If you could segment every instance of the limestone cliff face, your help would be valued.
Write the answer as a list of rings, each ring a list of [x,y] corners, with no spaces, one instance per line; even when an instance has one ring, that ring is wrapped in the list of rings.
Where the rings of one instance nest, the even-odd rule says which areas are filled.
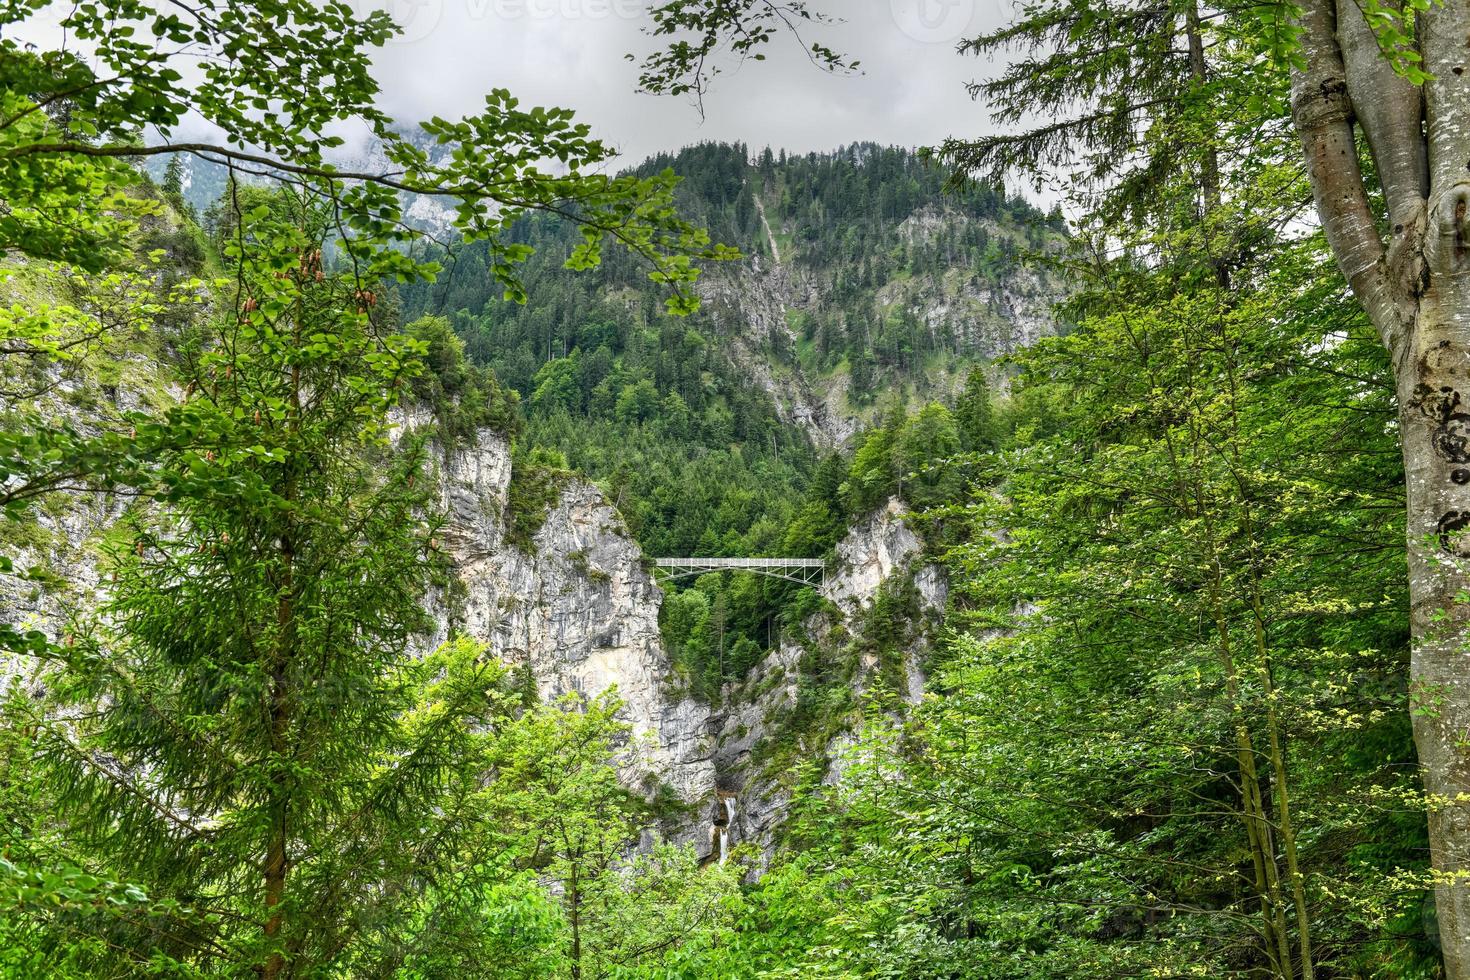
[[[796,343],[787,311],[815,308],[822,302],[823,284],[816,275],[757,253],[735,271],[717,270],[701,278],[698,287],[702,305],[731,340],[725,352],[772,401],[782,421],[803,431],[815,444],[828,447],[842,445],[860,428],[861,418],[848,404],[844,389],[833,391],[834,384],[815,384],[799,370],[778,370],[766,350],[774,346],[789,349]]]
[[[710,812],[716,817],[727,808],[734,814],[726,831],[732,845],[747,842],[757,845],[763,860],[769,857],[778,832],[789,811],[796,788],[791,769],[779,765],[772,744],[783,739],[799,742],[802,758],[818,762],[825,784],[839,780],[846,763],[842,752],[852,742],[851,718],[829,718],[809,732],[791,729],[805,719],[798,715],[804,672],[817,658],[849,658],[853,671],[847,681],[858,696],[879,676],[879,656],[853,640],[860,640],[864,621],[883,590],[902,584],[912,590],[916,628],[903,650],[885,652],[902,657],[902,697],[912,703],[923,696],[922,660],[933,633],[924,626],[937,624],[947,599],[947,583],[940,568],[924,561],[922,540],[903,519],[907,510],[896,498],[851,528],[837,547],[836,562],[822,592],[830,608],[807,619],[793,637],[786,637],[741,683],[726,690],[724,709],[714,718],[717,728],[715,760],[723,800]]]
[[[772,358],[772,350],[795,351],[800,341],[793,324],[805,316],[846,314],[847,303],[836,299],[835,270],[807,266],[780,252],[770,225],[765,224],[771,255],[756,254],[737,265],[709,268],[697,286],[704,308],[730,342],[723,350],[751,380],[771,397],[783,421],[804,431],[817,447],[842,447],[872,419],[882,400],[869,397],[873,392],[852,392],[849,372],[807,373],[793,357]],[[871,297],[873,312],[884,317],[911,316],[923,327],[932,349],[963,354],[963,359],[933,371],[908,372],[901,379],[918,397],[948,399],[961,388],[971,362],[992,360],[1058,332],[1053,310],[1066,291],[1036,268],[1020,264],[998,280],[957,264],[941,270],[894,278],[877,288]],[[898,239],[908,245],[922,244],[972,221],[938,205],[917,210],[896,229]],[[1016,232],[992,220],[979,222],[995,239],[1014,238]]]
[[[454,565],[458,584],[437,600],[442,636],[451,626],[489,644],[495,654],[507,663],[529,665],[543,699],[575,691],[591,696],[615,686],[638,744],[628,761],[627,780],[647,792],[664,783],[688,804],[703,800],[714,791],[714,767],[708,730],[709,708],[676,690],[657,624],[663,595],[644,566],[642,552],[627,533],[618,514],[596,488],[578,481],[569,482],[545,517],[528,552],[506,542],[507,492],[513,475],[509,447],[501,437],[487,431],[476,446],[453,452],[443,463],[441,485],[448,519],[442,537]]]
[[[797,701],[803,659],[812,643],[833,643],[829,634],[855,632],[880,591],[901,578],[916,590],[921,613],[931,617],[943,609],[947,590],[939,569],[922,564],[923,542],[903,518],[906,509],[895,499],[852,528],[840,544],[822,595],[831,604],[773,650],[742,683],[726,689],[724,707],[700,703],[679,689],[657,625],[663,595],[616,511],[596,488],[576,480],[568,482],[525,551],[507,542],[508,490],[514,476],[509,449],[502,437],[486,432],[477,445],[452,452],[441,463],[442,502],[448,519],[441,536],[454,565],[456,584],[436,599],[440,625],[438,641],[453,627],[485,642],[506,663],[528,665],[544,699],[574,691],[590,696],[615,686],[638,743],[625,762],[628,785],[649,794],[666,785],[689,807],[692,818],[664,828],[672,837],[693,844],[707,860],[719,859],[721,831],[728,847],[749,840],[768,854],[790,804],[792,787],[781,773],[768,773],[759,762]],[[903,653],[905,698],[917,700],[924,686],[919,664],[926,639],[916,638]],[[861,653],[852,680],[858,695],[879,669],[874,653]],[[839,778],[844,729],[829,736],[827,779]]]
[[[101,585],[98,548],[102,533],[123,515],[127,502],[117,495],[98,494],[82,496],[53,494],[27,514],[24,525],[12,524],[2,529],[10,536],[5,553],[13,560],[15,575],[0,575],[0,619],[27,629],[39,629],[53,635],[60,633],[75,613],[87,610]],[[0,661],[0,679],[30,670],[26,663]]]
[[[486,642],[507,663],[528,665],[544,698],[575,691],[591,696],[615,685],[640,747],[627,758],[627,784],[646,793],[666,784],[690,808],[691,818],[664,830],[695,846],[707,860],[719,859],[721,833],[728,847],[751,841],[768,855],[792,800],[790,776],[763,766],[773,740],[793,735],[784,729],[797,702],[804,661],[814,644],[840,644],[842,636],[861,633],[863,619],[881,592],[900,580],[915,592],[920,616],[932,619],[945,607],[946,585],[940,570],[923,562],[923,541],[904,520],[905,508],[895,499],[853,527],[839,545],[822,595],[830,605],[778,644],[741,684],[726,689],[723,707],[696,701],[678,688],[657,625],[663,595],[616,512],[597,489],[574,479],[566,485],[525,552],[506,541],[508,491],[513,475],[509,448],[501,437],[482,432],[478,445],[450,453],[442,462],[441,487],[448,520],[441,537],[455,567],[457,584],[438,600],[441,638],[452,626]],[[922,655],[928,637],[920,630],[903,653],[903,697],[916,701],[923,693]],[[839,724],[820,747],[828,780],[840,778],[846,730]],[[854,692],[859,695],[880,670],[876,652],[855,652]]]
[[[131,498],[118,493],[56,491],[37,500],[18,521],[0,517],[0,550],[14,562],[14,575],[0,575],[0,620],[32,629],[57,632],[70,617],[89,608],[101,583],[100,559],[103,534],[127,511]],[[130,429],[129,413],[150,411],[174,402],[180,393],[152,353],[123,342],[101,349],[94,360],[108,369],[104,372],[88,359],[51,366],[40,379],[29,373],[28,357],[0,358],[0,389],[23,393],[18,396],[0,394],[0,426],[20,430],[67,427],[82,436],[93,437],[108,432],[123,434]],[[47,264],[22,260],[6,262],[11,278],[0,286],[0,303],[70,303],[65,276]],[[176,219],[167,211],[154,219],[157,228],[176,228]],[[0,663],[0,677],[27,669],[26,664]]]
[[[840,545],[823,593],[830,607],[801,625],[796,638],[787,638],[740,684],[727,688],[723,708],[695,700],[678,686],[657,625],[663,596],[617,512],[594,486],[574,479],[567,481],[526,548],[507,539],[513,463],[505,439],[487,430],[474,445],[439,454],[439,487],[446,520],[439,536],[455,572],[450,585],[429,598],[438,624],[426,647],[442,641],[453,628],[485,642],[506,663],[528,666],[544,699],[575,691],[590,696],[615,686],[635,738],[623,760],[628,787],[651,796],[667,786],[692,814],[663,828],[670,837],[693,844],[707,860],[719,858],[721,831],[727,846],[754,841],[767,855],[792,798],[789,781],[761,766],[760,756],[785,733],[810,647],[834,642],[833,635],[861,632],[861,620],[881,591],[900,579],[913,584],[926,615],[944,607],[945,585],[937,569],[921,565],[922,545],[896,500],[853,528]],[[0,605],[7,619],[58,631],[70,608],[86,609],[99,590],[95,547],[122,512],[122,501],[100,495],[80,495],[37,510],[30,540],[12,551],[19,569],[42,566],[50,573],[46,587],[0,575]],[[903,651],[906,697],[918,698],[924,682],[918,668],[922,641]],[[839,725],[817,749],[831,758],[826,777],[838,778],[843,731]],[[851,682],[859,693],[880,668],[872,653],[858,655]],[[407,412],[397,420],[402,428],[430,424],[427,416]]]
[[[906,568],[922,548],[922,540],[903,519],[907,508],[895,497],[850,529],[836,547],[837,574],[828,580],[824,592],[839,608],[847,618],[852,618],[873,599],[881,585],[897,572]],[[944,595],[940,593],[933,598],[942,607]]]

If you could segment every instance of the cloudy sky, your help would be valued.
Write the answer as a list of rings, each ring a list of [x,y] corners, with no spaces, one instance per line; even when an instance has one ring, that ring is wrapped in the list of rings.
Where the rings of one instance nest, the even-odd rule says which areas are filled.
[[[815,29],[824,42],[863,63],[860,76],[829,76],[814,69],[797,43],[785,37],[772,41],[766,62],[728,66],[705,103],[703,120],[687,100],[634,94],[638,67],[622,55],[650,50],[655,40],[644,36],[646,0],[351,0],[364,9],[370,4],[388,10],[404,28],[404,35],[381,53],[378,65],[385,109],[401,120],[472,113],[491,87],[509,88],[523,103],[568,106],[633,162],[653,152],[703,140],[744,141],[756,148],[767,145],[793,151],[826,150],[861,139],[913,147],[935,143],[948,135],[975,135],[992,127],[983,108],[969,99],[963,83],[995,69],[988,61],[955,53],[955,41],[1006,21],[1010,0],[814,0],[813,7],[839,13],[844,24]]]

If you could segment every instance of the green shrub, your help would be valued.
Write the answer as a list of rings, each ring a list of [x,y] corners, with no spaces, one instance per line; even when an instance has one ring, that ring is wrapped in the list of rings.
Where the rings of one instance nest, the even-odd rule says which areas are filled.
[[[424,316],[406,326],[404,333],[423,344],[422,369],[411,381],[414,395],[432,408],[438,421],[442,440],[446,447],[473,442],[479,429],[488,428],[508,437],[514,436],[520,429],[519,394],[500,385],[491,368],[470,363],[466,357],[464,343],[454,332],[447,319],[437,316]]]
[[[507,494],[507,522],[506,539],[509,544],[528,554],[533,552],[535,538],[572,476],[566,468],[564,457],[552,450],[537,449],[522,457],[513,458],[511,479]]]

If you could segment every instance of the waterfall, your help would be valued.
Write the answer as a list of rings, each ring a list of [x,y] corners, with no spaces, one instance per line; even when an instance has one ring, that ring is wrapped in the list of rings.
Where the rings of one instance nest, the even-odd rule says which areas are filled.
[[[725,819],[720,828],[720,864],[724,865],[728,856],[728,845],[730,828],[734,821],[735,807],[733,796],[724,796],[722,800],[724,809]]]

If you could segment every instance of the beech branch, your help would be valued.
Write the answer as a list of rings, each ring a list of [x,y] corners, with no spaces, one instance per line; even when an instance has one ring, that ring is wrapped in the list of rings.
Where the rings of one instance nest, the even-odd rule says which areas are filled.
[[[1431,180],[1431,193],[1435,196],[1444,195],[1455,185],[1470,180],[1465,149],[1470,143],[1470,77],[1468,73],[1466,40],[1470,35],[1470,5],[1460,0],[1435,5],[1420,15],[1418,34],[1424,69],[1430,75],[1424,86],[1426,128],[1429,134],[1428,158]]]
[[[1379,237],[1358,158],[1345,64],[1335,31],[1335,13],[1332,0],[1304,0],[1299,17],[1302,64],[1292,71],[1292,116],[1302,141],[1305,163],[1325,235],[1345,278],[1369,315],[1385,347],[1396,360],[1409,348],[1411,329],[1398,304],[1388,271],[1384,245]]]
[[[1421,90],[1397,71],[1381,51],[1377,38],[1359,6],[1359,0],[1337,0],[1337,31],[1343,57],[1347,87],[1353,113],[1370,146],[1388,206],[1394,237],[1413,233],[1428,194],[1427,146],[1422,133],[1423,100]]]

